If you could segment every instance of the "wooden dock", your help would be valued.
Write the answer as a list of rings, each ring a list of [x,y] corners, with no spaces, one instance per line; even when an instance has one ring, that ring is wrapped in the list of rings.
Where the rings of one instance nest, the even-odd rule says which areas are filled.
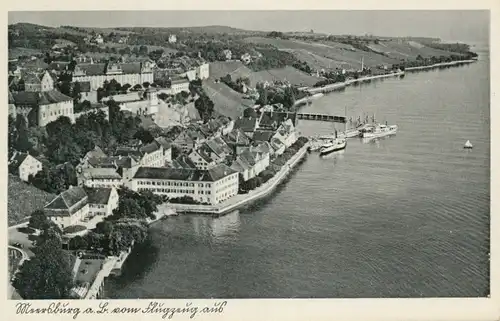
[[[298,120],[299,119],[307,120],[322,121],[329,122],[342,123],[346,123],[346,117],[342,116],[336,116],[327,114],[309,113],[297,113]]]

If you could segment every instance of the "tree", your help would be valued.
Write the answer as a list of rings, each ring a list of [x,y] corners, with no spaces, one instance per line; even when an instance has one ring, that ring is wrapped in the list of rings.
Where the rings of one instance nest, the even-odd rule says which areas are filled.
[[[24,262],[16,276],[13,285],[16,288],[23,299],[67,299],[70,295],[70,291],[73,286],[72,267],[70,264],[70,259],[68,253],[62,250],[61,245],[56,237],[49,238],[36,249],[36,256]]]
[[[29,220],[29,224],[28,226],[32,228],[41,230],[45,229],[48,225],[48,219],[43,210],[35,210],[31,215]]]
[[[15,151],[17,146],[16,145],[18,137],[17,129],[16,126],[14,118],[10,115],[8,117],[8,155],[9,159],[11,158]]]
[[[246,118],[252,117],[253,118],[257,118],[257,116],[258,116],[256,112],[253,108],[249,107],[247,108],[243,111],[243,116]]]
[[[195,106],[204,122],[208,121],[212,116],[214,109],[214,104],[212,100],[203,92],[200,92],[200,96],[195,102]]]
[[[147,89],[150,85],[150,83],[146,81],[147,82],[145,82],[142,84],[143,88]]]
[[[154,139],[154,138],[150,131],[141,127],[136,132],[133,137],[134,138],[141,140],[142,143],[145,144],[151,143]]]
[[[15,149],[22,152],[26,152],[30,150],[32,148],[32,144],[29,141],[29,139],[27,125],[25,118],[21,115],[17,115],[16,124],[17,133],[17,137],[15,147]]]

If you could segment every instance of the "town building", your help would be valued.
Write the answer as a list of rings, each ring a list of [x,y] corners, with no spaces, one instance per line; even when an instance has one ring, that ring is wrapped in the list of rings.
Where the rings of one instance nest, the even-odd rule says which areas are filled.
[[[244,53],[246,54],[241,55],[240,60],[245,64],[249,64],[252,60],[252,58],[250,54],[248,53]]]
[[[159,137],[155,139],[158,144],[162,146],[163,152],[163,167],[172,162],[172,142],[168,140],[164,137]]]
[[[171,34],[168,39],[169,43],[173,43],[172,44],[177,42],[177,38],[175,34]]]
[[[9,162],[9,171],[19,176],[20,179],[28,183],[30,176],[35,176],[38,172],[42,170],[43,165],[40,161],[28,153],[16,152],[11,158]]]
[[[25,91],[30,92],[43,92],[47,91],[54,90],[54,77],[47,71],[41,73],[28,73],[23,77],[25,89]]]
[[[189,128],[182,131],[175,139],[173,143],[181,148],[183,152],[187,152],[198,147],[202,143],[206,140],[206,139],[200,131],[193,129]]]
[[[197,167],[191,160],[188,155],[184,154],[182,154],[177,157],[177,158],[173,160],[171,165],[170,166],[171,168],[186,169],[196,169]]]
[[[210,156],[214,156],[210,154],[205,150],[205,149],[200,148],[196,150],[192,150],[190,154],[188,156],[191,161],[195,164],[196,168],[202,170],[206,170],[211,168],[215,166],[216,164],[215,160]]]
[[[110,63],[77,64],[73,73],[73,82],[90,82],[91,86],[91,90],[96,90],[103,85],[104,81],[108,81],[115,80],[122,85],[126,84],[130,84],[132,87],[138,84],[142,84],[145,82],[153,83],[153,70],[152,66],[149,62],[139,63]]]
[[[171,79],[171,94],[174,95],[182,92],[186,92],[189,93],[189,81],[187,78],[173,77]]]
[[[195,201],[212,205],[218,204],[238,194],[238,173],[222,163],[218,165],[208,170],[190,169],[141,167],[137,172],[132,181],[132,190],[137,191],[148,190],[156,194],[165,195],[171,198],[191,197]]]
[[[270,154],[267,152],[261,152],[257,150],[249,148],[241,152],[233,163],[231,167],[233,170],[237,171],[241,174],[244,181],[246,181],[255,177],[258,175],[268,167],[270,162]]]
[[[119,196],[116,188],[112,187],[113,188],[85,188],[85,191],[88,197],[89,211],[87,218],[91,219],[97,216],[99,216],[103,218],[112,215],[113,210],[118,207]]]
[[[158,111],[159,100],[158,99],[158,93],[156,88],[150,87],[146,91],[142,92],[131,92],[124,94],[120,94],[107,97],[102,99],[104,102],[112,100],[118,103],[122,111],[127,111],[135,115],[147,115],[156,114]]]
[[[222,51],[222,57],[226,59],[224,60],[231,60],[232,56],[232,54],[231,50],[227,49],[226,49]]]
[[[242,116],[235,121],[234,128],[237,128],[242,130],[248,137],[252,138],[257,128],[259,128],[259,120],[258,118],[250,117],[246,117]]]
[[[118,173],[116,169],[107,167],[103,168],[98,167],[96,168],[92,168],[82,168],[80,173],[78,173],[77,178],[79,186],[84,186],[94,188],[98,188],[103,187],[107,188],[114,187],[116,188],[123,185],[122,177]]]
[[[63,94],[56,90],[48,90],[50,91],[32,92],[27,91],[11,93],[17,114],[23,115],[29,127],[30,126],[38,126],[42,127],[62,116],[68,117],[72,123],[75,121],[73,109],[73,99]]]
[[[138,161],[139,166],[154,167],[165,167],[163,145],[156,141],[150,143],[139,147],[138,148],[125,146],[126,147],[120,147],[115,151],[114,156],[120,156],[124,157],[128,156],[132,157]]]
[[[70,188],[58,195],[44,207],[44,211],[47,217],[63,229],[69,226],[76,225],[84,221],[88,217],[89,211],[88,197],[83,187],[76,187],[70,186]]]
[[[79,102],[88,101],[91,103],[98,103],[97,90],[93,90],[92,91],[90,82],[86,81],[87,82],[77,82],[79,87],[81,97]]]

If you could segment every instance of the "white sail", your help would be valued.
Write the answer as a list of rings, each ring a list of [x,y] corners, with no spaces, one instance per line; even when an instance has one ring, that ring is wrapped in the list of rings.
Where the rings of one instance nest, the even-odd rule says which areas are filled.
[[[472,148],[473,146],[469,140],[468,139],[464,146],[464,148]]]

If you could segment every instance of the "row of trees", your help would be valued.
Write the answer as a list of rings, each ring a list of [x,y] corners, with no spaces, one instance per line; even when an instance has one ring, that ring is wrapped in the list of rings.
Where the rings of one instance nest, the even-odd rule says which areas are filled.
[[[220,78],[220,81],[227,85],[229,87],[238,92],[243,93],[243,87],[246,86],[246,87],[250,86],[250,79],[247,77],[240,77],[235,80],[237,81],[233,81],[231,76],[232,75],[228,74],[225,76]]]

